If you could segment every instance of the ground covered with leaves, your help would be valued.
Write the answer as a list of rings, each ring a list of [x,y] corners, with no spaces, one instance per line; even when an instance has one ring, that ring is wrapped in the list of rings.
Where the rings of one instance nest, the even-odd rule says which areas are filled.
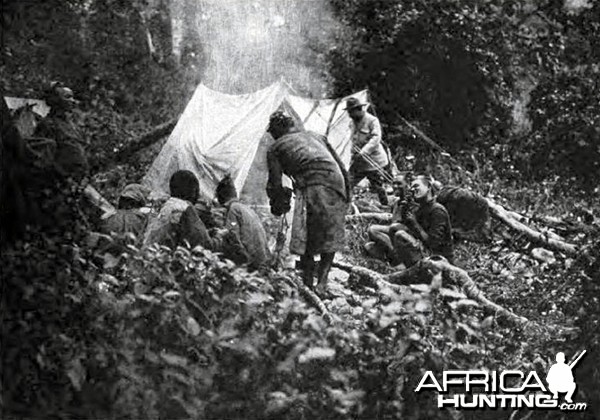
[[[460,288],[450,283],[442,286],[453,293],[434,293],[427,285],[379,290],[357,277],[336,269],[332,274],[331,294],[323,300],[329,316],[324,316],[296,287],[294,270],[251,274],[205,249],[134,248],[130,238],[113,238],[116,253],[86,246],[84,224],[74,223],[66,234],[32,236],[2,254],[4,282],[2,401],[5,414],[38,418],[367,418],[560,418],[560,412],[465,412],[438,410],[432,393],[413,393],[426,369],[439,373],[444,369],[535,370],[543,379],[558,350],[570,356],[586,348],[589,353],[575,372],[579,388],[576,400],[588,402],[588,411],[578,417],[593,419],[597,409],[599,337],[598,227],[590,224],[590,230],[569,233],[568,239],[576,241],[582,252],[570,259],[559,254],[545,261],[532,251],[536,246],[496,225],[489,243],[460,242],[457,246],[457,264],[466,269],[488,298],[531,321],[523,325],[490,312],[460,294]],[[339,260],[390,273],[388,265],[365,258],[361,249],[368,223],[358,222],[348,226],[349,248]],[[549,201],[544,206],[550,214],[577,221],[578,203]],[[512,209],[528,214],[529,204],[515,200]]]

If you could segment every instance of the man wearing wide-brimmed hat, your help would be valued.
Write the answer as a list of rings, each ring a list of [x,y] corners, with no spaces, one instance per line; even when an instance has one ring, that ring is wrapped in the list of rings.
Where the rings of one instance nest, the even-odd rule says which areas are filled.
[[[378,118],[366,111],[367,104],[361,102],[358,98],[351,97],[346,102],[346,108],[345,108],[352,120],[352,135],[353,153],[350,171],[351,182],[353,187],[366,177],[370,182],[372,190],[377,194],[381,204],[387,205],[388,201],[386,193],[383,187],[383,176],[389,163],[388,155],[382,143],[382,131]]]

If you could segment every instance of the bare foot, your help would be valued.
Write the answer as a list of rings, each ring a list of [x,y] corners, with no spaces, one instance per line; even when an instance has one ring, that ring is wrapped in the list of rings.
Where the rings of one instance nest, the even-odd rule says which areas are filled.
[[[327,284],[321,283],[319,283],[316,288],[315,291],[318,295],[325,297],[328,297],[329,295],[328,288]]]

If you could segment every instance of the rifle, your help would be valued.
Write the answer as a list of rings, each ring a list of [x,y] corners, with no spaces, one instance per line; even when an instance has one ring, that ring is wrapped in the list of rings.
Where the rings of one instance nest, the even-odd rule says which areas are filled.
[[[413,175],[412,171],[406,171],[403,176],[404,180],[402,186],[401,194],[399,198],[399,202],[402,209],[403,218],[407,211],[411,210],[414,205],[414,198],[412,193],[410,190],[410,185],[413,179]]]
[[[580,355],[576,358],[569,364],[569,368],[572,369],[581,359],[584,355],[585,353],[586,355],[586,350],[583,350]]]

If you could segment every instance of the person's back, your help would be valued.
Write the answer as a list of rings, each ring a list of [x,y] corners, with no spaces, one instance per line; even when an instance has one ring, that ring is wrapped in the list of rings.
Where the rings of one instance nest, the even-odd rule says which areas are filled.
[[[102,232],[109,234],[114,232],[120,234],[131,233],[140,238],[145,229],[147,221],[147,213],[143,213],[140,209],[117,209],[116,212],[103,221],[102,228]]]
[[[122,234],[131,233],[141,240],[146,226],[150,209],[145,207],[149,191],[140,184],[128,184],[123,190],[119,196],[118,209],[114,211],[101,222],[101,232],[108,234],[113,233]]]
[[[345,179],[340,167],[327,146],[325,140],[314,133],[303,131],[295,131],[280,137],[271,147],[268,153],[272,156],[271,161],[276,157],[284,173],[294,178],[294,182],[303,187],[318,185],[326,186],[340,193],[345,198],[347,194]]]
[[[239,239],[246,252],[248,259],[248,264],[253,268],[257,268],[266,264],[270,257],[268,246],[267,234],[258,215],[252,209],[238,201],[234,200],[229,206],[226,218],[226,228],[233,228],[239,232]]]
[[[201,245],[206,248],[212,248],[212,241],[204,224],[191,202],[197,201],[199,194],[199,184],[194,174],[190,171],[180,170],[173,174],[170,181],[170,190],[172,195],[162,206],[158,215],[149,221],[144,237],[144,247],[155,243],[173,248],[187,243],[191,246]]]

